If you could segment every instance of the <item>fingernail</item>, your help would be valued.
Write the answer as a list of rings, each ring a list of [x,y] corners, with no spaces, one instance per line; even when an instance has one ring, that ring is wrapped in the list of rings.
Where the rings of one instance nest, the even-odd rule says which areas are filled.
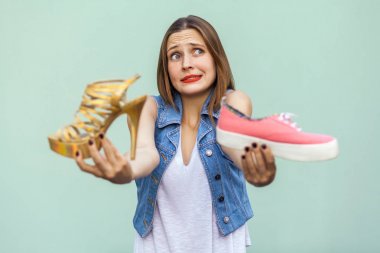
[[[261,147],[262,149],[266,149],[267,148],[266,144],[262,144]]]
[[[242,155],[241,158],[244,159],[245,159],[245,155]]]
[[[88,145],[93,145],[93,141],[90,139],[88,143],[90,144]]]
[[[102,133],[100,133],[99,136],[102,140],[104,138],[104,134]]]
[[[79,153],[80,155],[79,151],[76,151],[75,155],[77,156],[75,157],[79,157]]]
[[[252,143],[252,146],[254,149],[257,148],[257,143]]]
[[[249,151],[249,147],[245,147],[245,151],[248,152]]]

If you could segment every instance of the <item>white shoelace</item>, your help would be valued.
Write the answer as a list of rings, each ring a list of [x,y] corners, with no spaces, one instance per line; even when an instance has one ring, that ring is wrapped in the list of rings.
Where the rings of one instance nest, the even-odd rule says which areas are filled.
[[[292,119],[298,115],[292,114],[294,113],[284,112],[286,113],[281,113],[278,115],[278,119],[286,124],[287,124],[294,128],[298,131],[302,131],[303,130],[299,127],[298,127],[296,122]]]

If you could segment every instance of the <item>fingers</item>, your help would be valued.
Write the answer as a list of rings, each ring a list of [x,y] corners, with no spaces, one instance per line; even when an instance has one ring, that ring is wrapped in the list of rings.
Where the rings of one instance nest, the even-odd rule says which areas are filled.
[[[260,174],[264,174],[266,170],[266,166],[265,159],[263,158],[262,149],[258,147],[259,146],[255,143],[252,144],[252,149],[255,157],[256,159],[257,169]]]
[[[121,161],[119,160],[123,159],[123,156],[114,145],[113,145],[109,139],[105,138],[108,143],[109,143],[110,149],[111,149],[114,156],[117,161]]]
[[[264,144],[261,145],[261,150],[264,156],[264,158],[267,164],[274,164],[275,162],[275,161],[272,151],[269,146],[268,146]]]
[[[75,160],[77,164],[80,168],[83,171],[94,175],[97,177],[102,177],[103,175],[103,173],[95,166],[90,165],[86,164],[83,160],[83,158],[80,152],[78,150],[76,154]]]
[[[94,143],[93,139],[90,139],[88,143],[88,147],[90,155],[92,158],[95,164],[95,165],[101,172],[105,177],[109,177],[113,175],[112,166],[108,160],[101,155],[97,148],[95,143]]]
[[[259,174],[259,172],[256,165],[256,158],[250,147],[245,147],[245,159],[244,159],[246,163],[247,173],[248,174],[252,176],[256,174]]]
[[[93,139],[90,139],[88,143],[88,148],[91,156],[95,164],[95,165],[99,166],[103,166],[103,164],[104,160],[97,148],[95,143],[94,143]]]
[[[267,145],[263,144],[259,147],[257,143],[252,143],[251,147],[245,147],[245,153],[242,157],[242,166],[245,178],[252,184],[259,187],[264,186],[270,184],[274,180],[276,168],[273,155],[270,148]]]
[[[93,139],[90,139],[88,143],[88,149],[91,157],[95,165],[87,165],[82,159],[81,153],[76,157],[76,161],[79,167],[84,171],[93,174],[98,177],[101,177],[108,180],[113,181],[120,173],[121,169],[125,162],[122,156],[116,148],[109,139],[105,138],[104,134],[101,133],[99,136],[100,138],[101,144],[104,150],[105,156],[100,153]]]
[[[266,166],[267,168],[266,173],[268,176],[272,176],[274,178],[276,170],[275,159],[271,150],[270,147],[263,144],[262,146],[262,150],[263,156],[265,160]]]
[[[251,177],[251,173],[249,171],[246,159],[246,155],[242,155],[241,159],[242,161],[242,167],[245,179],[246,178],[249,182],[248,178]]]
[[[252,165],[248,165],[247,158],[247,156],[246,155],[242,155],[242,166],[245,179],[250,183],[254,185],[256,185],[258,183],[257,176],[253,171],[252,164],[250,163]]]
[[[114,151],[115,150],[112,143],[109,141],[110,140],[103,135],[105,134],[100,134],[99,137],[100,135],[102,145],[106,158],[111,164],[115,164],[116,160],[116,155]]]

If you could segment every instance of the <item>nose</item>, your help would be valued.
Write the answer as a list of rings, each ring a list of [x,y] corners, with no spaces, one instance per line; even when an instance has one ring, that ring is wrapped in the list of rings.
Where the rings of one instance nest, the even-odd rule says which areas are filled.
[[[185,70],[193,68],[191,56],[187,54],[186,53],[183,57],[182,65],[182,69]]]

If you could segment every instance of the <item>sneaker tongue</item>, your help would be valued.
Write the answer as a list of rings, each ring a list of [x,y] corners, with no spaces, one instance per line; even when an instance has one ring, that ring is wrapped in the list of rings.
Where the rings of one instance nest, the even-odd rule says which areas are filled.
[[[296,123],[296,122],[292,119],[298,115],[292,114],[294,113],[285,112],[283,113],[282,113],[275,115],[280,120],[290,125],[295,128],[299,131],[301,131],[301,128],[298,127]]]
[[[292,113],[286,112],[282,112],[284,113],[280,113],[279,116],[281,119],[288,121],[293,122],[293,118],[297,116],[296,115]]]

